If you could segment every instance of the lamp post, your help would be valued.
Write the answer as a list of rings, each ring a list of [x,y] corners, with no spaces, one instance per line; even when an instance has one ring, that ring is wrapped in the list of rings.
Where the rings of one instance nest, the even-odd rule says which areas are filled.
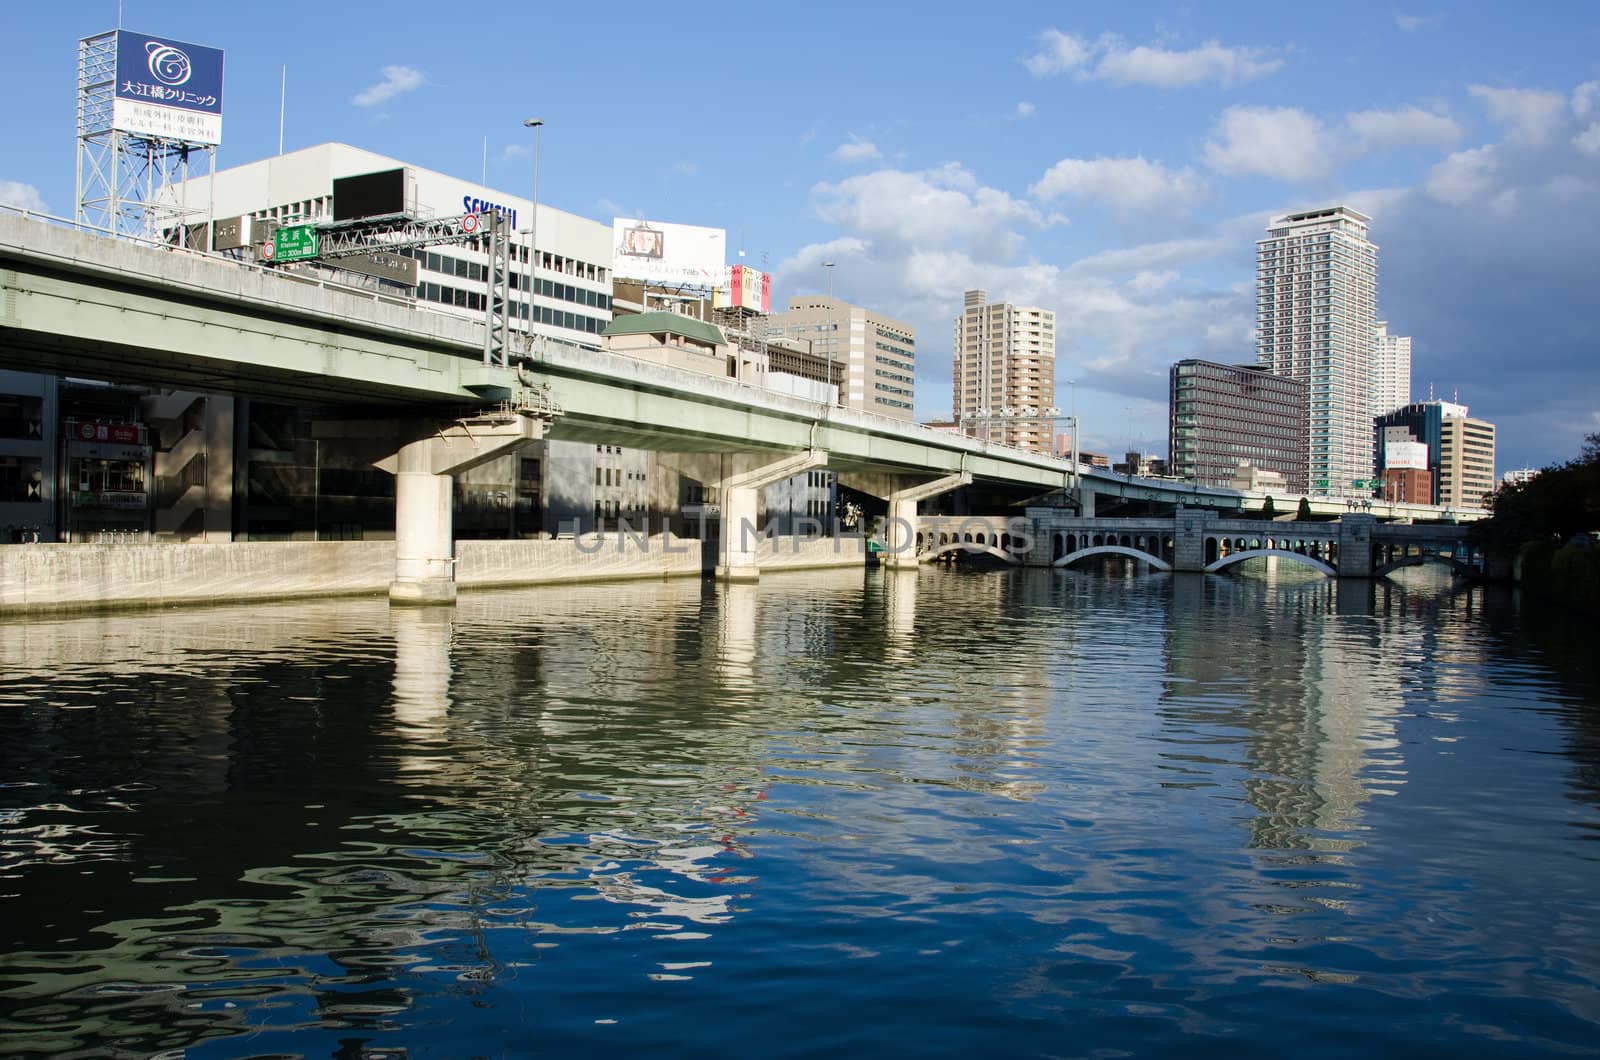
[[[833,366],[833,338],[831,334],[827,340],[827,372],[828,380],[827,385],[834,385],[832,372]],[[825,261],[820,264],[826,270],[827,280],[827,297],[832,300],[832,279],[835,262],[831,261]],[[836,404],[842,407],[844,403],[843,387],[841,382],[836,393]]]
[[[528,256],[525,271],[525,288],[524,293],[528,308],[526,328],[530,353],[533,347],[534,326],[537,310],[534,303],[536,271],[538,191],[541,131],[544,121],[536,117],[523,120],[523,126],[534,130],[534,140],[532,198],[532,208],[530,218]]]
[[[1067,380],[1070,393],[1070,406],[1069,411],[1072,431],[1071,448],[1071,471],[1074,493],[1079,489],[1079,427],[1076,409],[1076,379]]]

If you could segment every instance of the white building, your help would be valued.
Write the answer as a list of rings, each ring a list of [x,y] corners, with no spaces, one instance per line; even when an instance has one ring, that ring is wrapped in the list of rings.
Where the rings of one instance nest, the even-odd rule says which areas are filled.
[[[775,342],[809,342],[812,354],[846,366],[841,405],[909,422],[914,419],[915,355],[915,331],[911,325],[829,296],[811,295],[790,298],[787,311],[770,316],[767,334]]]
[[[195,177],[172,193],[193,210],[205,203],[213,218],[243,217],[280,224],[334,221],[334,180],[397,169],[403,170],[406,211],[422,219],[491,211],[506,215],[517,235],[511,250],[511,314],[514,321],[527,321],[530,309],[524,287],[529,266],[530,199],[340,143],[328,143],[218,171],[215,176]],[[612,226],[539,203],[537,228],[538,258],[534,272],[537,332],[570,342],[599,346],[599,337],[611,319]],[[419,263],[418,282],[413,292],[420,306],[483,318],[488,255],[465,242],[431,247],[412,253]]]
[[[962,314],[954,319],[953,416],[959,424],[974,425],[968,433],[1048,456],[1053,451],[1054,423],[1043,411],[1055,405],[1055,312],[1046,308],[988,302],[983,290],[966,291]],[[1024,410],[1032,407],[1040,418],[1028,418]]]
[[[1386,322],[1380,321],[1375,326],[1373,360],[1373,412],[1375,416],[1396,410],[1410,404],[1412,352],[1412,341],[1410,337],[1389,335]]]
[[[1342,496],[1371,496],[1367,481],[1374,475],[1374,403],[1372,363],[1376,328],[1377,246],[1368,239],[1368,217],[1348,207],[1340,206],[1277,217],[1268,225],[1269,237],[1258,241],[1258,362],[1270,371],[1299,379],[1307,385],[1309,410],[1308,485],[1311,492]]]

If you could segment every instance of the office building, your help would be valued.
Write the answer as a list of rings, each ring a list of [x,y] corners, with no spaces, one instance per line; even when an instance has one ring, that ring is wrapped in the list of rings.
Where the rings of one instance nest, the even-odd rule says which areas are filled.
[[[812,354],[826,358],[830,365],[844,365],[844,389],[839,402],[844,406],[909,422],[914,419],[915,331],[911,325],[829,296],[809,295],[790,298],[787,311],[771,315],[766,332],[769,342],[792,345],[800,341],[809,342]]]
[[[1501,476],[1501,487],[1519,487],[1525,485],[1540,474],[1538,469],[1524,467],[1524,468],[1509,470]]]
[[[1377,417],[1374,422],[1375,447],[1385,482],[1390,468],[1415,470],[1425,466],[1431,480],[1431,497],[1422,503],[1460,507],[1481,507],[1483,495],[1495,489],[1494,470],[1495,425],[1470,417],[1468,405],[1438,400],[1412,403]],[[1426,448],[1425,464],[1419,459],[1417,445]]]
[[[1372,363],[1376,330],[1377,248],[1368,238],[1368,217],[1348,207],[1340,206],[1277,217],[1268,226],[1268,237],[1258,241],[1257,322],[1258,363],[1272,373],[1297,379],[1307,387],[1308,422],[1306,472],[1309,493],[1339,496],[1369,496],[1374,467]]]
[[[1439,503],[1448,507],[1482,508],[1496,487],[1494,462],[1495,456],[1496,433],[1494,424],[1463,415],[1458,417],[1445,417],[1442,422],[1439,468]]]
[[[1203,486],[1229,487],[1241,465],[1258,469],[1280,477],[1285,492],[1306,493],[1306,384],[1290,376],[1273,374],[1260,366],[1220,364],[1195,358],[1174,363],[1169,374],[1169,457],[1173,476]]]
[[[1055,312],[1046,308],[987,302],[986,291],[966,291],[963,312],[954,320],[953,417],[967,428],[967,433],[1045,455],[1052,454],[1055,423],[1045,411],[1055,405]]]
[[[1386,321],[1375,325],[1373,360],[1373,395],[1375,416],[1403,407],[1410,403],[1412,348],[1411,337],[1389,335]]]

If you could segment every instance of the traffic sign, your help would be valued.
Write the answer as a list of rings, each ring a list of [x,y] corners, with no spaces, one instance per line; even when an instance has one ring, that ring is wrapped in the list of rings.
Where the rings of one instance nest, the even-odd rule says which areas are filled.
[[[478,229],[480,224],[479,216],[473,212],[462,216],[461,227],[462,231],[467,234],[475,233]]]
[[[317,258],[319,251],[319,239],[317,229],[311,225],[280,226],[274,233],[274,250],[269,259],[281,262],[290,262]]]

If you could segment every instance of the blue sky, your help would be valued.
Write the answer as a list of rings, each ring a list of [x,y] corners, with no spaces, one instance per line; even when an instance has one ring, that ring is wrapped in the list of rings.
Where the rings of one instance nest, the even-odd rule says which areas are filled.
[[[1600,416],[1600,4],[1349,4],[1311,17],[1289,4],[835,4],[682,8],[537,4],[211,4],[124,0],[123,26],[226,50],[223,167],[276,152],[281,71],[287,64],[286,148],[338,140],[473,179],[486,164],[490,185],[519,193],[531,183],[531,142],[520,120],[544,117],[540,200],[598,221],[619,214],[727,228],[730,251],[775,273],[775,301],[824,288],[822,260],[835,261],[834,294],[908,320],[918,328],[918,416],[948,412],[951,323],[968,288],[1058,311],[1058,404],[1077,403],[1088,449],[1165,451],[1167,366],[1182,356],[1253,362],[1253,246],[1272,214],[1346,201],[1372,215],[1380,262],[1379,314],[1414,342],[1413,396],[1455,397],[1498,425],[1500,469],[1569,459]],[[72,213],[75,40],[117,24],[118,4],[98,0],[11,10],[0,47],[8,146],[0,155],[0,199]]]

